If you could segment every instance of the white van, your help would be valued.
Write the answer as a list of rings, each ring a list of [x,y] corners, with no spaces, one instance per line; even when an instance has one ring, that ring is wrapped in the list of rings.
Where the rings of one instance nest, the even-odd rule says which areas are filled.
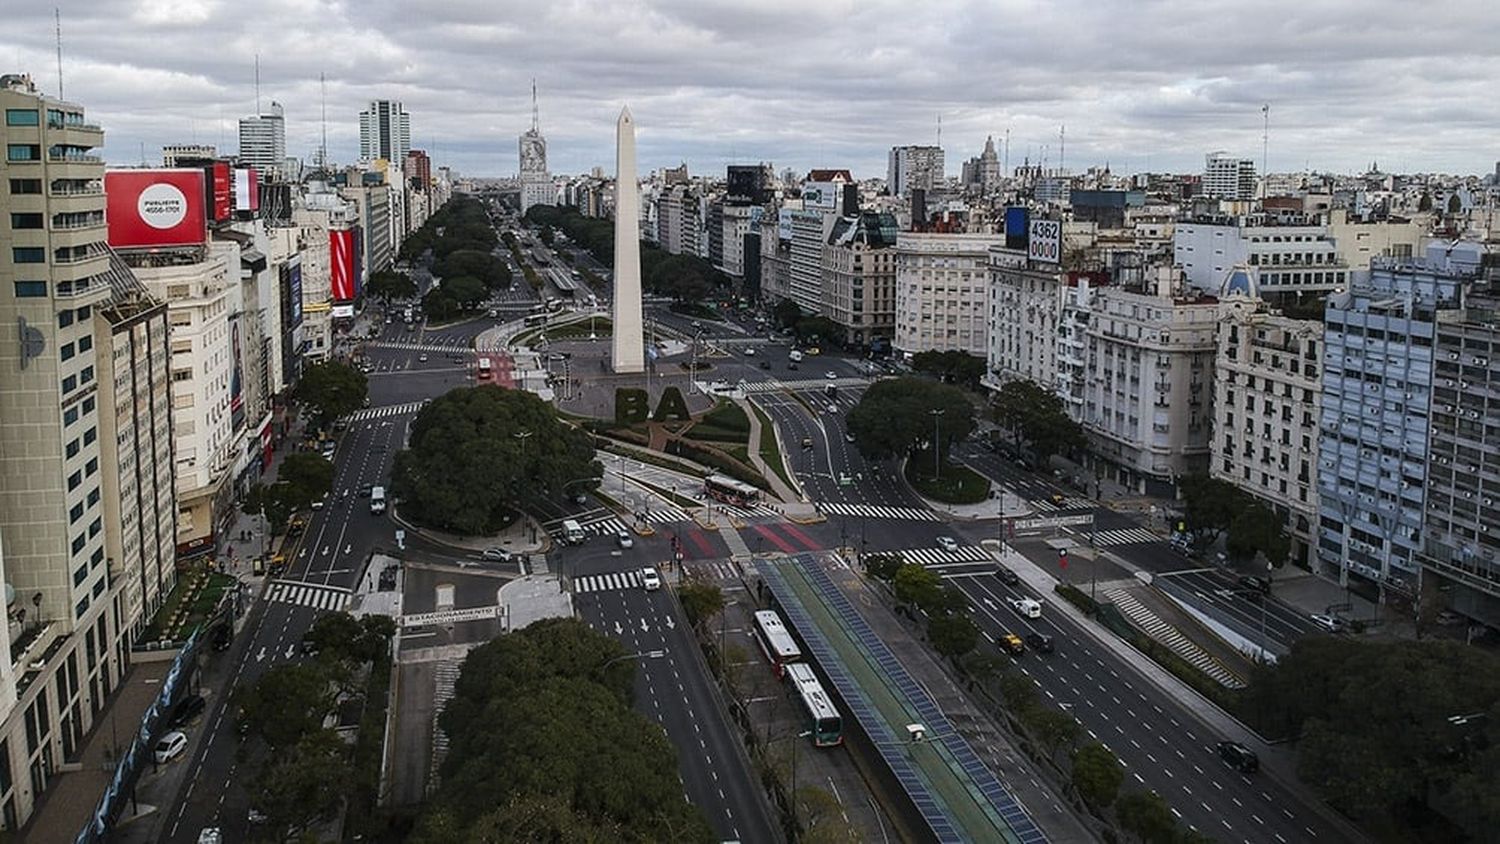
[[[370,511],[372,514],[379,515],[384,513],[386,509],[386,494],[383,486],[374,486],[371,491],[370,500]]]
[[[1019,598],[1010,602],[1012,606],[1018,613],[1027,618],[1040,618],[1042,611],[1042,607],[1039,601],[1027,598]]]
[[[788,358],[791,362],[801,362],[803,359],[803,353],[797,350],[793,350],[789,352]]]
[[[577,544],[584,541],[585,535],[581,525],[575,520],[571,519],[567,519],[562,522],[562,540],[568,544]]]

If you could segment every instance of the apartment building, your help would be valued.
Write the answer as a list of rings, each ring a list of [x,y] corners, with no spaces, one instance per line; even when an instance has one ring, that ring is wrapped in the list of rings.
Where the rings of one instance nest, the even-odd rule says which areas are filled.
[[[788,256],[788,296],[807,314],[821,314],[823,310],[823,295],[825,255],[829,235],[837,216],[830,212],[800,209],[782,209],[787,223],[780,236],[789,241]]]
[[[1204,291],[1213,291],[1234,268],[1243,264],[1257,269],[1261,295],[1270,300],[1306,294],[1321,295],[1349,284],[1351,269],[1320,219],[1303,215],[1278,215],[1261,213],[1244,217],[1204,216],[1177,222],[1173,238],[1173,262],[1183,270],[1190,285]]]
[[[1373,587],[1382,598],[1415,599],[1419,586],[1419,555],[1426,507],[1437,313],[1461,307],[1464,288],[1477,272],[1483,250],[1477,244],[1433,245],[1421,261],[1376,261],[1367,280],[1327,300],[1318,475],[1319,515],[1317,554],[1325,569],[1347,584],[1354,580]]]
[[[657,240],[662,249],[673,255],[681,254],[697,256],[706,245],[704,227],[700,208],[701,198],[696,187],[686,184],[676,184],[666,187],[657,198],[656,230]]]
[[[789,211],[783,208],[776,217],[768,216],[762,219],[759,226],[760,236],[760,298],[762,302],[770,304],[790,297],[790,226]],[[784,230],[786,237],[782,236]]]
[[[358,226],[358,209],[324,184],[311,183],[306,191],[295,198],[290,222],[300,230],[297,236],[302,251],[301,276],[303,327],[303,357],[306,362],[324,361],[332,351],[334,294],[333,285],[333,257],[330,247],[330,231],[342,231]]]
[[[830,232],[826,254],[827,272],[823,293],[822,313],[844,329],[843,343],[858,347],[890,339],[894,331],[895,311],[896,249],[898,225],[895,216],[888,213],[867,212],[850,217],[837,217]]]
[[[1423,589],[1436,588],[1446,591],[1448,607],[1477,622],[1500,628],[1500,279],[1492,267],[1486,282],[1472,290],[1462,308],[1438,313],[1427,486],[1420,561],[1423,567]]]
[[[1209,474],[1238,487],[1281,515],[1292,541],[1291,561],[1308,566],[1316,532],[1318,500],[1316,480],[1321,402],[1321,371],[1323,331],[1322,321],[1290,319],[1270,309],[1258,298],[1252,269],[1241,268],[1232,273],[1221,296],[1223,304],[1218,330],[1218,347],[1214,363],[1213,448]]]
[[[1063,309],[1065,274],[1054,265],[1030,268],[1025,250],[1008,249],[1000,244],[989,249],[986,347],[987,373],[995,387],[1014,380],[1029,380],[1050,389],[1058,380],[1059,323]]]
[[[887,190],[892,196],[909,197],[913,189],[928,191],[942,185],[945,177],[944,152],[941,147],[928,145],[893,146],[888,155]]]
[[[1157,277],[1149,290],[1105,287],[1095,292],[1087,332],[1089,347],[1082,423],[1105,476],[1146,494],[1175,496],[1175,482],[1183,475],[1207,472],[1212,415],[1212,382],[1219,303],[1215,298],[1187,292],[1178,278]]]
[[[896,301],[894,348],[908,356],[925,351],[962,351],[982,358],[987,354],[987,319],[986,298],[989,284],[988,269],[991,248],[1003,246],[1005,235],[916,232],[900,232],[897,238]]]
[[[101,356],[94,319],[111,296],[103,182],[103,130],[87,121],[82,106],[43,95],[27,75],[0,75],[0,144],[5,150],[0,176],[8,219],[0,220],[0,448],[0,578],[16,598],[9,608],[0,650],[0,827],[14,831],[28,820],[59,767],[77,761],[81,739],[93,726],[129,659],[122,597],[126,579],[106,548],[104,478],[117,468],[106,464],[102,439]]]
[[[1205,158],[1205,167],[1201,185],[1203,196],[1235,200],[1250,200],[1256,196],[1257,188],[1256,168],[1252,160],[1233,157],[1223,151],[1209,153]]]
[[[1088,375],[1089,326],[1091,321],[1095,290],[1110,283],[1108,275],[1101,273],[1069,273],[1062,290],[1061,309],[1057,327],[1056,371],[1054,392],[1062,401],[1069,418],[1079,422],[1083,419]]]

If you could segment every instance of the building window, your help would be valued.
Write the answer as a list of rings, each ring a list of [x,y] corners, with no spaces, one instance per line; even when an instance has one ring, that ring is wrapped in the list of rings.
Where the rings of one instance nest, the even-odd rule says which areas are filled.
[[[6,109],[6,125],[11,126],[40,126],[39,112],[34,109]]]
[[[75,555],[82,551],[86,544],[87,538],[81,534],[74,538],[71,543],[71,552]]]
[[[39,179],[9,179],[9,190],[12,195],[40,195],[42,192],[42,181]]]
[[[91,306],[83,306],[76,309],[76,316],[79,321],[86,321],[91,315]]]
[[[47,283],[44,281],[16,281],[14,284],[14,293],[17,298],[43,298],[48,295],[47,288]]]
[[[78,420],[78,409],[75,407],[69,407],[64,413],[64,418],[65,426],[73,424]]]
[[[42,247],[13,247],[13,262],[17,264],[42,263],[46,263],[46,250]]]
[[[70,360],[75,354],[75,347],[73,343],[67,343],[60,347],[59,354],[62,361]]]
[[[81,485],[82,477],[81,472],[76,471],[68,477],[68,490],[71,491]]]
[[[12,162],[39,161],[41,156],[41,149],[39,145],[31,144],[8,144],[7,149],[7,160]]]
[[[74,319],[74,315],[72,310],[63,310],[58,313],[58,323],[60,328],[67,327],[73,323]]]
[[[44,226],[44,218],[42,214],[38,213],[21,213],[13,212],[11,215],[11,227],[18,230],[25,229],[42,229]]]
[[[66,458],[70,459],[78,454],[80,450],[79,440],[75,439],[68,443],[65,449]]]
[[[90,428],[85,433],[83,439],[84,445],[91,445],[97,438],[97,428]]]
[[[89,596],[85,596],[75,607],[75,618],[80,618],[87,612],[90,602]]]
[[[62,380],[62,389],[65,394],[74,391],[77,386],[77,378],[73,375],[69,375]]]
[[[77,347],[80,352],[86,351],[92,349],[92,337],[87,335],[79,338],[77,342]]]

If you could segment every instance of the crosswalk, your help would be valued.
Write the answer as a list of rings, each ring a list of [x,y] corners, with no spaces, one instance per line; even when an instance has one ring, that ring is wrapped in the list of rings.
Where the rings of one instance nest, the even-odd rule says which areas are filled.
[[[823,390],[827,384],[831,383],[841,388],[848,387],[863,387],[871,383],[869,379],[857,377],[840,377],[833,379],[809,379],[789,380],[771,379],[756,381],[745,381],[735,385],[748,394],[774,392],[785,390],[798,391],[809,390]]]
[[[716,502],[712,506],[715,513],[722,513],[743,520],[755,518],[775,518],[781,515],[779,511],[766,505],[757,505],[752,508],[747,508]]]
[[[641,586],[641,576],[639,571],[631,571],[579,576],[573,579],[573,592],[579,594],[603,591],[615,591],[630,588],[637,588]]]
[[[456,683],[461,673],[461,661],[455,659],[439,660],[434,667],[434,681],[432,727],[432,756],[430,764],[430,782],[436,782],[439,768],[449,749],[449,738],[439,723],[439,717],[448,701],[453,697]]]
[[[1099,546],[1107,546],[1129,544],[1139,544],[1161,542],[1161,537],[1143,528],[1122,528],[1095,532],[1092,538],[1092,544]]]
[[[1174,626],[1164,621],[1123,589],[1112,589],[1105,592],[1105,596],[1133,625],[1218,682],[1229,688],[1245,688],[1245,682],[1199,646],[1189,639]]]
[[[825,514],[841,516],[855,516],[875,519],[921,521],[941,521],[942,517],[936,512],[930,509],[859,504],[835,503],[822,503],[818,506]]]
[[[931,569],[941,569],[948,566],[971,564],[981,562],[990,563],[995,561],[989,551],[979,546],[960,546],[951,551],[940,547],[933,548],[898,549],[865,552],[865,556],[899,554],[905,563],[916,563]]]
[[[1033,509],[1042,512],[1090,510],[1096,509],[1096,502],[1083,498],[1065,498],[1060,505],[1048,499],[1034,499],[1028,502]]]
[[[342,611],[351,600],[351,591],[345,588],[295,581],[277,580],[272,582],[266,594],[269,601],[295,604],[325,611]]]
[[[421,408],[425,403],[424,401],[415,401],[402,404],[367,408],[356,411],[344,418],[351,423],[392,416],[402,415],[415,412]]]
[[[380,340],[367,342],[365,346],[370,347],[413,351],[446,353],[453,352],[472,352],[471,340],[464,338],[451,338],[451,342],[426,342],[399,340],[384,341]]]

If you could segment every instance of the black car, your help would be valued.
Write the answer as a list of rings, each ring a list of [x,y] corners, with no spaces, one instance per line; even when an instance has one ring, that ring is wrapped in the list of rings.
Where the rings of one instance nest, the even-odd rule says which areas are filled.
[[[221,652],[228,649],[232,642],[233,636],[233,632],[231,628],[228,624],[224,624],[215,628],[211,642],[212,650]]]
[[[1254,591],[1263,594],[1268,594],[1271,589],[1271,583],[1268,578],[1251,575],[1245,575],[1238,578],[1237,583],[1240,588]]]
[[[1012,570],[1002,566],[998,568],[997,575],[1002,582],[1007,585],[1014,586],[1019,585],[1019,576]]]
[[[1025,638],[1026,644],[1038,653],[1053,653],[1055,650],[1055,645],[1053,637],[1049,635],[1034,632],[1028,634]]]
[[[184,726],[189,723],[206,709],[206,700],[201,696],[195,694],[182,699],[173,709],[169,721],[171,727],[175,729]]]
[[[1233,768],[1243,773],[1255,773],[1258,769],[1258,757],[1253,751],[1239,742],[1231,741],[1222,741],[1217,744],[1218,754],[1224,762]]]
[[[771,370],[771,365],[770,361],[766,360],[761,360],[759,363],[759,368],[763,370]]]

